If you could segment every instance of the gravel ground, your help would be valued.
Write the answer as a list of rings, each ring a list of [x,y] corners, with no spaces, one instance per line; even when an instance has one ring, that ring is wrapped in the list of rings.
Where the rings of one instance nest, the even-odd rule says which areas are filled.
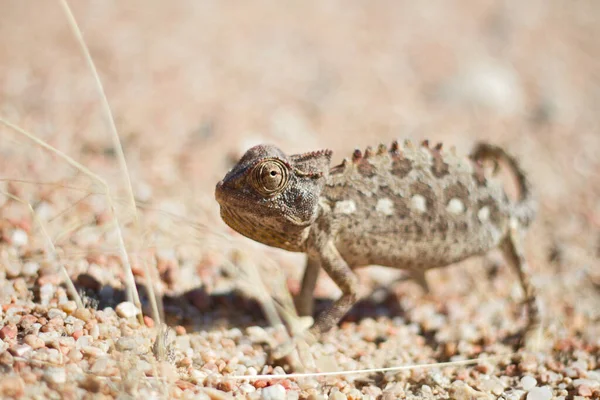
[[[364,399],[427,398],[539,400],[600,398],[600,41],[600,3],[589,1],[457,1],[438,3],[404,2],[270,2],[236,3],[203,1],[153,2],[79,2],[72,6],[105,87],[121,139],[138,209],[133,208],[93,80],[58,2],[3,0],[0,5],[0,115],[89,168],[98,179],[0,123],[0,398],[35,398]],[[347,371],[326,376],[261,376],[291,374],[290,362],[271,362],[270,349],[288,338],[267,292],[289,311],[290,293],[298,291],[304,257],[258,245],[234,233],[220,221],[213,186],[251,144],[270,141],[291,152],[329,147],[338,162],[355,148],[391,142],[395,138],[441,141],[465,153],[476,140],[494,141],[519,156],[541,199],[539,217],[527,236],[527,252],[544,310],[544,336],[538,351],[518,351],[514,341],[525,322],[517,277],[495,253],[430,273],[431,294],[425,295],[399,272],[376,267],[360,270],[365,296],[338,327],[299,353],[307,372]],[[143,315],[131,302],[120,242],[122,236],[143,303]],[[340,291],[323,275],[316,288],[317,308],[322,310]],[[432,367],[358,373],[348,371],[445,362]],[[83,307],[69,294],[63,266],[82,298]],[[160,297],[159,317],[152,311],[149,288]],[[308,323],[291,316],[291,325]]]

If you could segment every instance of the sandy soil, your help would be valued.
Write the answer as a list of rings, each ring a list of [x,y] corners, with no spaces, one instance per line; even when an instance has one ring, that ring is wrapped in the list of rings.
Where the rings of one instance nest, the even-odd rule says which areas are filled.
[[[93,78],[59,2],[2,0],[0,18],[0,118],[28,131],[98,175],[94,177],[0,122],[0,396],[7,398],[176,398],[337,399],[405,398],[507,399],[600,398],[600,18],[600,3],[592,1],[557,1],[348,2],[254,2],[178,1],[78,2],[72,7],[100,76],[116,123],[138,207],[135,211]],[[522,297],[515,273],[495,253],[430,273],[434,293],[426,296],[399,272],[374,267],[360,271],[365,297],[346,319],[305,353],[308,371],[341,371],[477,359],[474,364],[316,377],[257,378],[252,375],[291,373],[289,365],[269,362],[269,348],[286,339],[286,330],[272,321],[273,305],[263,295],[270,292],[285,306],[298,288],[304,257],[258,245],[228,229],[219,217],[213,186],[250,145],[272,142],[291,153],[331,147],[338,162],[355,149],[399,139],[442,141],[464,153],[479,139],[501,144],[518,156],[538,192],[540,212],[527,237],[527,252],[545,314],[543,346],[538,352],[517,351],[512,340],[525,321],[520,304]],[[144,306],[141,324],[129,300],[120,236],[125,244]],[[170,334],[163,335],[150,304],[147,280],[160,299]],[[324,275],[315,293],[320,310],[340,292]],[[84,299],[82,309],[68,293],[62,264]]]

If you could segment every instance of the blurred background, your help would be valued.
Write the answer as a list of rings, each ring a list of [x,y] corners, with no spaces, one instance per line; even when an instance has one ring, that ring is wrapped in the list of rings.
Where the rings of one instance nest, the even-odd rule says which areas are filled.
[[[214,271],[230,259],[229,248],[239,246],[273,257],[295,274],[289,287],[296,286],[302,259],[249,242],[230,231],[219,218],[213,187],[249,146],[270,141],[290,153],[332,148],[337,163],[355,149],[403,138],[439,140],[465,154],[475,141],[484,140],[503,145],[520,159],[538,191],[542,210],[527,243],[538,284],[549,285],[544,296],[560,302],[555,311],[570,319],[575,311],[588,317],[598,310],[592,294],[600,281],[600,3],[590,0],[481,1],[477,0],[435,1],[222,2],[209,1],[84,1],[71,4],[105,88],[123,146],[143,224],[142,234],[125,236],[138,247],[154,251],[166,291],[183,292],[202,285],[215,292],[221,284]],[[133,212],[126,202],[123,180],[94,81],[58,2],[0,0],[0,116],[38,136],[104,178],[119,199],[117,209],[127,230],[133,222]],[[101,227],[110,213],[97,185],[71,166],[6,127],[0,125],[0,186],[30,202],[47,225],[53,239],[71,261],[71,274],[88,273],[103,284],[122,285],[119,275],[110,276],[111,252],[116,253],[112,230]],[[31,223],[27,208],[1,196],[2,216],[13,221],[3,234],[11,241],[15,225]],[[516,277],[504,267],[501,273],[517,286]],[[325,285],[320,294],[331,295],[333,289]]]

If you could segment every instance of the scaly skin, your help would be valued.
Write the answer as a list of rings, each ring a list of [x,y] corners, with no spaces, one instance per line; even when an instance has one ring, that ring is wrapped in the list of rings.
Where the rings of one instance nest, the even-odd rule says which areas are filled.
[[[358,281],[353,269],[369,265],[379,265],[409,270],[416,281],[428,290],[425,274],[428,269],[445,266],[497,247],[502,250],[508,262],[516,268],[525,294],[529,313],[528,334],[539,326],[539,316],[535,293],[520,246],[520,233],[531,221],[535,213],[530,187],[516,161],[501,148],[487,144],[479,144],[469,158],[459,158],[452,152],[443,152],[441,144],[431,149],[427,141],[418,147],[407,141],[401,148],[396,141],[388,148],[381,144],[375,152],[369,147],[363,154],[358,150],[340,165],[330,168],[331,151],[325,150],[288,156],[274,146],[261,145],[251,148],[216,187],[216,198],[220,205],[222,219],[237,232],[262,243],[294,252],[305,252],[309,258],[297,303],[300,315],[312,314],[314,289],[320,268],[324,269],[342,290],[342,295],[332,306],[317,317],[311,331],[314,335],[327,331],[339,321],[357,301]],[[485,177],[480,163],[485,160],[505,163],[516,177],[520,191],[520,199],[516,202],[510,202],[500,183]]]

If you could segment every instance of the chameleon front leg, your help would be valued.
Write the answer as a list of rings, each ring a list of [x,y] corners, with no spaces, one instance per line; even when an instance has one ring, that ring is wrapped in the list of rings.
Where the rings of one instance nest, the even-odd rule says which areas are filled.
[[[352,307],[358,301],[358,291],[359,283],[357,277],[344,260],[332,242],[328,240],[324,241],[317,246],[316,250],[309,252],[309,257],[313,257],[318,258],[322,267],[342,291],[342,296],[334,302],[334,304],[317,316],[314,324],[310,329],[310,333],[318,337],[320,334],[329,330],[338,323],[341,319]]]
[[[300,316],[312,316],[314,303],[314,292],[321,267],[319,259],[309,255],[307,261],[300,292],[296,298],[296,305],[297,311]]]
[[[426,295],[431,294],[430,286],[429,286],[426,275],[426,270],[420,269],[422,270],[413,270],[411,273],[411,278],[421,287],[423,291]]]
[[[332,242],[324,238],[308,251],[308,260],[300,294],[297,299],[299,314],[307,310],[308,305],[312,306],[313,300],[312,296],[320,267],[322,267],[343,292],[341,297],[335,301],[333,305],[317,316],[316,320],[306,335],[281,345],[275,349],[272,355],[274,359],[279,359],[289,355],[300,338],[312,344],[323,333],[334,327],[358,300],[358,278],[343,259]]]

